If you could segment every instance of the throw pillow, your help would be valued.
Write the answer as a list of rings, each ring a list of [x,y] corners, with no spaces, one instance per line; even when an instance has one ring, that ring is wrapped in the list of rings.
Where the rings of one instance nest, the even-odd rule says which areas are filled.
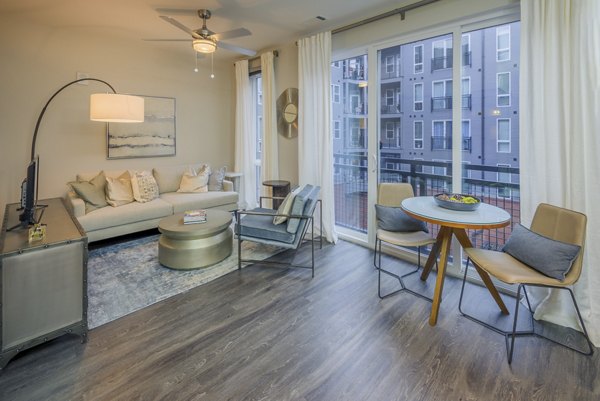
[[[545,275],[562,281],[571,268],[580,251],[580,246],[551,239],[531,231],[519,224],[514,226],[510,237],[502,250],[528,266]]]
[[[150,171],[135,171],[131,173],[131,181],[133,194],[134,198],[137,202],[144,203],[149,202],[159,197],[159,191],[157,183],[154,177]]]
[[[395,232],[410,232],[423,231],[427,233],[429,232],[425,222],[416,219],[408,215],[399,207],[391,207],[375,204],[378,228],[388,231]]]
[[[223,182],[227,167],[223,167],[221,168],[211,172],[208,184],[208,190],[211,191],[222,191],[223,189]]]
[[[286,215],[290,214],[290,213],[294,199],[297,193],[299,193],[302,187],[298,187],[298,188],[291,192],[287,194],[277,210],[276,215]],[[275,216],[273,219],[273,224],[276,225],[281,224],[288,220],[288,216]]]
[[[209,175],[206,173],[198,175],[193,175],[188,173],[184,173],[181,179],[180,186],[177,192],[184,193],[200,193],[208,191],[208,183]]]
[[[116,207],[130,203],[134,201],[134,199],[131,181],[131,177],[128,171],[127,171],[117,178],[106,177],[107,184],[106,187],[106,199],[109,205]]]
[[[88,213],[99,208],[104,207],[108,205],[105,194],[106,179],[103,170],[100,173],[89,181],[80,180],[73,182],[69,182],[68,184],[78,196],[84,200],[86,213]]]

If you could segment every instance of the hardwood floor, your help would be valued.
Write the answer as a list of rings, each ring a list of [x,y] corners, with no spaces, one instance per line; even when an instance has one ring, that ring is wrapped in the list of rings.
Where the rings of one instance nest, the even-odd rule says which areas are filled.
[[[90,331],[88,344],[81,345],[77,337],[66,336],[25,352],[10,362],[0,375],[0,400],[396,400],[562,400],[600,400],[600,351],[590,357],[585,357],[538,338],[518,338],[512,367],[506,363],[504,337],[486,329],[459,315],[457,309],[460,281],[447,279],[437,327],[429,327],[428,321],[431,304],[409,294],[400,294],[382,301],[377,296],[377,274],[372,265],[372,253],[367,249],[342,241],[335,246],[328,246],[316,251],[317,261],[316,277],[311,280],[309,270],[251,266]],[[466,305],[493,318],[497,316],[493,301],[486,290],[470,285]],[[423,287],[415,275],[411,282],[425,292],[433,290],[434,274]],[[306,262],[311,254],[308,246],[297,255],[297,261]],[[401,265],[395,259],[384,257],[385,266],[392,268]],[[507,300],[510,310],[515,301]]]

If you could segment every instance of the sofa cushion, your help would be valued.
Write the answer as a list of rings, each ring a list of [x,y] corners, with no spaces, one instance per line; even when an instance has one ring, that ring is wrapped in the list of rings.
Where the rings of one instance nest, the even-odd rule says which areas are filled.
[[[156,199],[149,202],[143,203],[135,202],[124,205],[117,208],[109,207],[98,209],[78,218],[79,222],[86,231],[92,231],[110,227],[124,225],[141,221],[164,217],[173,214],[173,206],[167,202],[160,199]]]
[[[208,191],[223,191],[223,182],[227,167],[221,167],[220,169],[216,169],[211,172],[208,184]]]
[[[148,202],[158,198],[159,194],[158,186],[154,177],[151,172],[146,170],[147,171],[135,171],[131,172],[131,181],[134,199],[139,202],[142,203]]]
[[[295,235],[287,232],[285,225],[273,225],[273,215],[275,212],[273,209],[257,208],[251,211],[265,213],[269,215],[242,215],[241,222],[241,235],[244,236],[253,237],[288,243],[292,243],[295,239]]]
[[[178,213],[193,209],[204,209],[229,204],[234,204],[238,202],[238,195],[236,192],[212,191],[204,193],[180,193],[176,192],[162,193],[159,198],[173,205],[174,213]]]
[[[134,200],[130,174],[127,171],[117,178],[106,176],[106,199],[109,205],[116,207],[133,202]]]
[[[85,209],[87,214],[99,208],[108,206],[106,199],[105,189],[106,187],[106,179],[104,173],[102,170],[99,174],[89,180],[81,180],[78,175],[78,181],[69,183],[70,186],[77,195],[85,201]]]

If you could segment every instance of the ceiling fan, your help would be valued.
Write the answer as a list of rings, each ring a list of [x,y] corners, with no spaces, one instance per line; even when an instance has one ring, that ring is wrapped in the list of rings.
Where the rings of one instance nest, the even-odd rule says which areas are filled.
[[[222,41],[225,39],[231,39],[251,35],[250,31],[244,28],[240,28],[220,33],[215,33],[207,28],[206,22],[212,15],[209,9],[200,9],[196,11],[198,16],[203,20],[203,24],[201,28],[194,30],[187,27],[172,17],[165,15],[160,15],[160,18],[192,36],[191,39],[145,39],[148,41],[191,41],[195,52],[208,54],[216,51],[217,47],[250,56],[256,55],[255,51],[230,44]],[[170,11],[158,9],[159,12]],[[181,10],[173,10],[176,11],[183,11]]]

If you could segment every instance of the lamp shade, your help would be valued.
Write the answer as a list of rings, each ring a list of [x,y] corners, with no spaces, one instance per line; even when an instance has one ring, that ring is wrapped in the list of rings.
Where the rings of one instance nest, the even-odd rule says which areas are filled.
[[[144,122],[144,99],[138,96],[125,95],[119,94],[106,93],[104,94],[92,94],[90,98],[90,120],[95,121],[127,123]]]
[[[209,39],[195,39],[192,43],[194,50],[201,53],[213,53],[216,49],[216,44],[213,40]]]

